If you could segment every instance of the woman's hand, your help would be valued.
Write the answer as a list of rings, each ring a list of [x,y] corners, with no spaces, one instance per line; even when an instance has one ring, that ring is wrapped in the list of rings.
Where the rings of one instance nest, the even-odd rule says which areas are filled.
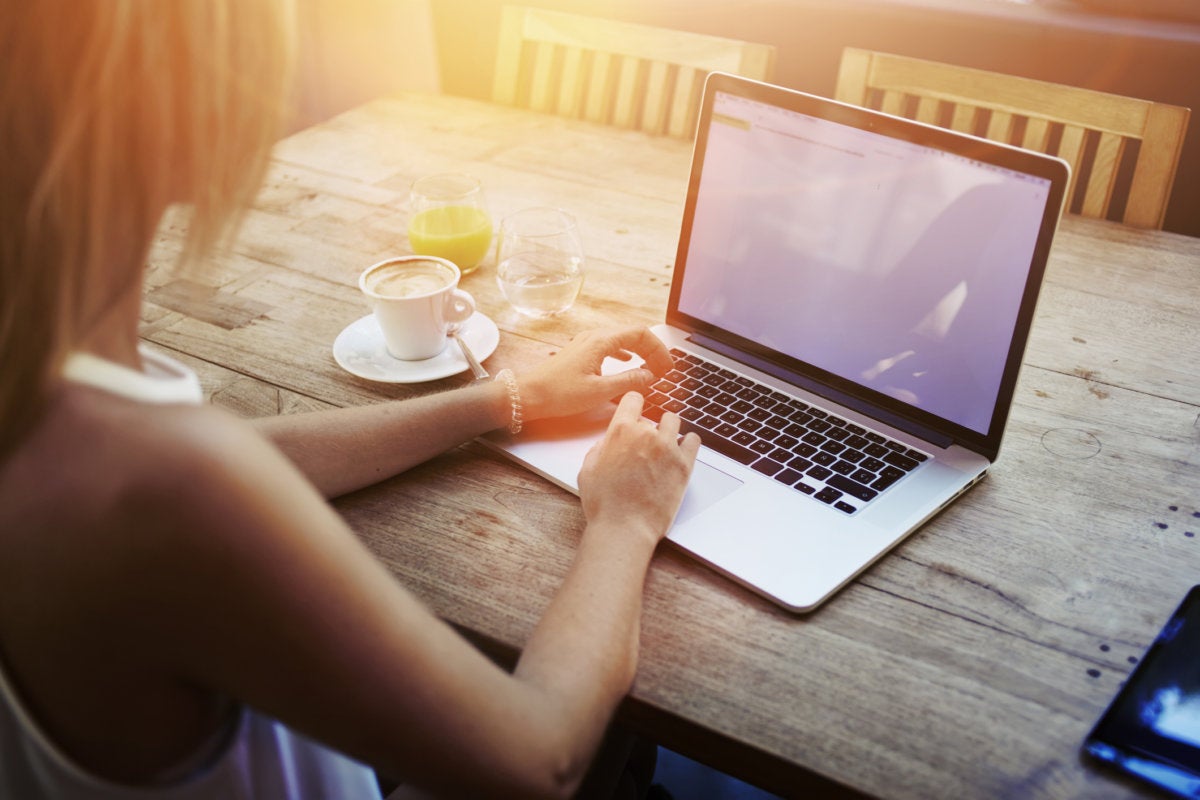
[[[691,474],[700,443],[699,437],[692,432],[679,439],[680,421],[675,414],[665,413],[657,426],[641,416],[643,397],[634,391],[623,396],[604,438],[587,454],[579,476],[580,496],[590,529],[596,522],[611,522],[623,529],[639,529],[647,535],[652,546],[666,534],[678,509]]]
[[[581,412],[629,391],[645,392],[652,383],[671,368],[672,360],[665,345],[645,327],[605,331],[590,331],[579,334],[562,350],[536,367],[517,376],[526,419],[565,416]],[[644,366],[608,376],[600,375],[601,366],[606,356],[626,360],[631,352],[644,358]]]

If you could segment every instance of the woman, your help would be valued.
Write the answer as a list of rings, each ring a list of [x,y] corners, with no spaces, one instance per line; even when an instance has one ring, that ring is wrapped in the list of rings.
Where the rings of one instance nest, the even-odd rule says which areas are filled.
[[[291,10],[282,0],[30,0],[0,9],[0,141],[6,184],[0,194],[0,732],[0,797],[349,797],[378,795],[368,764],[445,796],[564,797],[575,792],[635,671],[641,587],[650,558],[680,502],[699,443],[693,434],[678,440],[678,420],[668,414],[657,428],[639,420],[640,395],[624,394],[606,438],[588,457],[579,478],[587,523],[574,564],[510,674],[494,666],[391,579],[323,499],[378,481],[512,419],[570,414],[646,385],[670,365],[669,355],[645,329],[583,336],[538,367],[516,376],[516,403],[502,381],[408,401],[246,423],[200,403],[194,374],[138,345],[143,259],[162,213],[177,201],[193,207],[185,265],[194,265],[228,232],[234,209],[253,195],[277,131],[288,74]],[[627,351],[640,352],[649,367],[611,378],[598,375],[602,358]]]

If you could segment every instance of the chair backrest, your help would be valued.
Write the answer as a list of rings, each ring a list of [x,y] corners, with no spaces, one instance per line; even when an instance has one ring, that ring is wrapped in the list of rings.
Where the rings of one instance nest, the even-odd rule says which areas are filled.
[[[692,136],[705,76],[715,70],[762,80],[771,79],[776,49],[772,46],[607,19],[518,6],[503,7],[492,97],[495,102],[682,138]]]
[[[852,48],[843,51],[836,91],[838,100],[1058,156],[1072,166],[1067,210],[1090,217],[1116,218],[1132,226],[1161,229],[1190,113],[1186,108],[1014,76]],[[1112,207],[1124,199],[1123,209]]]

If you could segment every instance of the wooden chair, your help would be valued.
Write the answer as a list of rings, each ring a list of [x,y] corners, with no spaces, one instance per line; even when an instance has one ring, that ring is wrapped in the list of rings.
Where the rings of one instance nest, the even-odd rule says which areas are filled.
[[[492,97],[496,102],[670,136],[692,137],[703,83],[708,72],[722,71],[768,81],[774,68],[775,47],[706,35],[520,6],[503,7]]]
[[[1072,176],[1066,209],[1089,217],[1114,218],[1132,226],[1161,229],[1190,113],[1189,109],[1085,89],[900,56],[849,48],[843,52],[836,89],[836,99],[1057,156],[1070,163]]]

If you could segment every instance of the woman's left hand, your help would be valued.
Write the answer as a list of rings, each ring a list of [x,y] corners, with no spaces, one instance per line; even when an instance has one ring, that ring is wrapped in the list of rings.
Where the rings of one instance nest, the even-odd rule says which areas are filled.
[[[642,327],[604,331],[590,331],[579,334],[566,347],[534,368],[520,374],[518,378],[526,419],[563,416],[578,413],[630,391],[645,393],[653,382],[672,368],[672,360],[665,346],[649,329]],[[606,357],[628,360],[630,352],[644,359],[644,366],[606,376],[601,374],[601,365]]]

